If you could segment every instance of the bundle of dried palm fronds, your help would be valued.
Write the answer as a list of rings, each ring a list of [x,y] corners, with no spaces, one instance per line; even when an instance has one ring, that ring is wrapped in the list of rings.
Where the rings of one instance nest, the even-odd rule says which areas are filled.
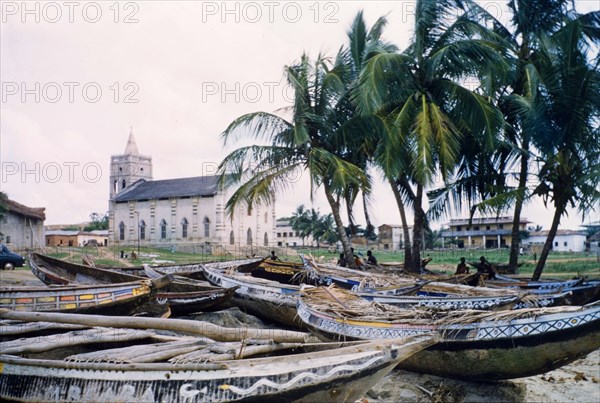
[[[579,306],[566,306],[543,308],[527,308],[515,310],[503,311],[459,310],[454,311],[438,310],[426,307],[416,307],[404,309],[393,306],[367,301],[351,292],[333,285],[328,287],[303,288],[301,292],[303,300],[313,309],[341,319],[350,319],[368,322],[403,323],[410,325],[439,325],[466,324],[485,321],[510,321],[516,319],[536,317],[545,314],[581,310]]]

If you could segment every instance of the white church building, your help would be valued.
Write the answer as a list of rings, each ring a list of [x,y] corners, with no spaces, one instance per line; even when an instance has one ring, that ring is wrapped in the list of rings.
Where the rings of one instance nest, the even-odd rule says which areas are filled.
[[[261,254],[271,245],[276,244],[275,233],[275,202],[268,206],[239,207],[230,219],[226,213],[225,206],[234,189],[220,189],[217,176],[204,176],[159,180],[153,180],[152,171],[152,158],[139,153],[133,133],[131,132],[123,155],[111,155],[110,174],[109,226],[109,243],[135,249],[136,245],[159,247],[174,247],[178,250],[210,252],[221,248],[230,251],[240,251],[246,254],[256,253]]]

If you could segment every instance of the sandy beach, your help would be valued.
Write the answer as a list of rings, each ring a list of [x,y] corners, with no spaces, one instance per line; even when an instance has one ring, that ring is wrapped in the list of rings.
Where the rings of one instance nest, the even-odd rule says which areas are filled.
[[[460,403],[465,402],[561,402],[595,403],[600,401],[600,350],[597,350],[587,356],[559,369],[540,375],[507,381],[483,383],[457,380],[399,370],[394,371],[373,387],[363,399],[361,403],[408,402]],[[13,271],[0,271],[0,284],[4,286],[25,285],[43,285],[29,270],[21,268]]]

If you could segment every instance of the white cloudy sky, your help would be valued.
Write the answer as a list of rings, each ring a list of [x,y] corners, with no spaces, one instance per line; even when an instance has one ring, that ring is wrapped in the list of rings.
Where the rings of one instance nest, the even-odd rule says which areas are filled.
[[[388,14],[389,24],[384,37],[403,48],[409,43],[413,1],[203,2],[198,1],[74,2],[38,2],[2,1],[0,68],[2,87],[0,126],[1,190],[25,205],[46,207],[47,224],[74,223],[87,220],[90,213],[107,211],[109,186],[108,169],[111,155],[123,153],[131,125],[141,153],[153,156],[154,178],[161,179],[209,174],[231,148],[224,149],[218,135],[236,116],[253,111],[274,111],[288,104],[289,97],[281,83],[283,66],[295,62],[304,51],[314,57],[321,52],[332,56],[346,40],[345,34],[356,12],[363,7],[369,25],[382,15]],[[392,196],[384,185],[377,183],[372,203],[375,225],[401,222]],[[311,206],[307,184],[302,179],[292,192],[278,196],[278,216],[289,215],[299,203]],[[549,227],[552,213],[537,202],[528,206],[524,215],[533,222]],[[576,228],[581,222],[580,216],[573,212],[563,220],[562,228]],[[580,12],[598,8],[598,0],[577,1]],[[503,2],[483,1],[483,5],[498,15],[502,14]],[[329,210],[319,192],[312,205],[325,213]],[[599,212],[591,220],[600,220]]]

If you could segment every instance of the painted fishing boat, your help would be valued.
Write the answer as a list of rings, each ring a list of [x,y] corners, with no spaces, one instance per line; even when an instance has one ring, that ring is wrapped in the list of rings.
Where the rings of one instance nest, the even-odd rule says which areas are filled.
[[[544,373],[569,363],[600,348],[600,304],[585,306],[569,306],[546,308],[534,308],[500,312],[478,311],[443,311],[398,309],[394,307],[370,303],[348,291],[337,288],[324,289],[320,288],[304,289],[298,303],[298,315],[311,331],[323,339],[331,340],[394,339],[433,332],[441,333],[442,341],[417,354],[399,365],[402,369],[448,377],[487,381],[524,377]]]
[[[121,315],[129,315],[154,301],[153,293],[157,290],[166,286],[172,281],[172,276],[165,276],[159,279],[137,281],[113,284],[82,286],[36,287],[0,287],[0,308],[22,311],[63,312],[90,313]],[[160,316],[168,315],[168,306],[160,311]],[[156,306],[151,311],[155,312]]]
[[[301,287],[262,278],[256,278],[250,273],[226,272],[205,268],[205,277],[214,285],[227,288],[237,287],[232,302],[241,309],[254,315],[288,326],[299,328],[305,327],[297,316],[296,306]],[[497,294],[479,295],[460,294],[461,288],[453,294],[442,293],[437,287],[438,295],[397,295],[393,293],[360,292],[356,294],[365,300],[402,307],[420,306],[454,310],[469,309],[517,309],[538,306],[547,306],[559,304],[570,294],[551,294],[542,298],[533,296],[502,292]],[[470,291],[471,287],[461,286],[467,288],[466,292]],[[447,291],[451,285],[445,285]]]
[[[95,328],[0,342],[0,399],[31,402],[50,401],[112,402],[116,401],[139,402],[186,402],[201,401],[220,402],[243,401],[263,401],[267,402],[296,401],[352,402],[363,397],[370,388],[404,359],[434,343],[433,336],[422,336],[401,342],[380,340],[357,343],[308,343],[297,341],[279,342],[251,339],[222,343],[203,337],[161,336],[150,330],[102,328]]]
[[[157,279],[165,275],[154,270],[148,266],[142,267],[143,274],[151,273],[151,276],[142,277],[115,271],[108,270],[70,263],[43,255],[32,253],[29,258],[31,270],[40,280],[49,285],[88,285],[111,284],[145,280],[149,277]],[[183,315],[191,313],[215,309],[221,306],[231,299],[235,290],[212,286],[209,282],[176,276],[170,284],[153,294],[158,303],[168,305],[173,315]]]

